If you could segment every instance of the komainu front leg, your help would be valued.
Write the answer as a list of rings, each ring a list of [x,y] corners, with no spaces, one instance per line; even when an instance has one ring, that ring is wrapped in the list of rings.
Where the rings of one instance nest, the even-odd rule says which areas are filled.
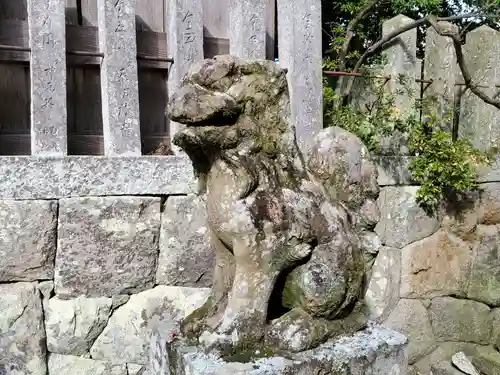
[[[266,344],[274,346],[281,350],[293,352],[299,352],[314,348],[328,340],[342,334],[353,334],[366,326],[368,319],[363,305],[358,303],[349,316],[330,321],[323,318],[315,318],[300,308],[295,308],[285,314],[272,322],[268,330],[266,338]]]
[[[266,324],[266,318],[269,298],[273,288],[276,276],[264,274],[256,270],[243,269],[236,267],[234,284],[229,296],[228,302],[225,310],[215,329],[209,329],[200,336],[200,340],[206,347],[216,349],[224,352],[251,343],[255,344],[262,342]]]
[[[263,249],[255,240],[255,236],[250,235],[243,238],[233,239],[233,248],[235,263],[235,271],[233,284],[229,294],[226,308],[215,329],[207,329],[200,337],[200,341],[204,346],[224,352],[251,343],[255,344],[262,342],[265,330],[269,299],[279,273],[272,264],[272,252],[267,249]]]
[[[233,284],[234,274],[234,261],[232,253],[228,250],[218,237],[211,233],[211,243],[216,255],[216,261],[213,279],[213,284],[210,295],[204,304],[185,318],[181,324],[181,333],[188,338],[198,338],[201,332],[214,326],[220,319],[226,307],[229,293]]]

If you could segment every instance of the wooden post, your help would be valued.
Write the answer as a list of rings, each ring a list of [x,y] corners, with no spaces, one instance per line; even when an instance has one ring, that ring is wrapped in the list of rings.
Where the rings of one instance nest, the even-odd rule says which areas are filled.
[[[67,111],[66,88],[66,56],[65,15],[65,0],[28,0],[29,37],[31,52],[30,66],[31,88],[31,154],[38,156],[61,156],[67,154]]]
[[[101,87],[103,120],[104,152],[105,156],[126,156],[141,155],[141,151],[138,82],[135,16],[136,0],[98,0],[98,13],[99,43],[101,51],[104,55],[101,67]]]

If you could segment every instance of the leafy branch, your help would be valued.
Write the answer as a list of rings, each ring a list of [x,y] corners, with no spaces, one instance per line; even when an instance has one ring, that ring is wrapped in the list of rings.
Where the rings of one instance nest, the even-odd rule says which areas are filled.
[[[477,150],[468,140],[455,140],[443,125],[450,121],[451,113],[444,116],[438,115],[433,100],[424,101],[407,114],[402,113],[394,108],[395,94],[389,94],[380,88],[375,88],[375,96],[368,112],[361,110],[350,104],[337,108],[330,105],[326,113],[325,124],[339,126],[357,135],[374,155],[399,155],[402,149],[405,155],[412,156],[409,168],[413,181],[419,185],[417,193],[417,202],[426,212],[431,213],[439,209],[443,203],[455,203],[467,197],[469,193],[478,189],[477,176],[477,167],[488,164],[492,161],[491,154]],[[324,96],[327,102],[335,100],[332,88],[324,87]],[[418,113],[424,107],[427,114],[421,123]],[[408,92],[408,97],[413,96]]]
[[[464,78],[465,86],[486,103],[494,106],[500,110],[500,100],[496,100],[489,96],[476,85],[474,84],[473,79],[466,64],[461,43],[462,33],[457,30],[443,26],[443,22],[449,22],[467,19],[488,18],[498,19],[500,16],[498,12],[486,13],[498,7],[497,0],[492,0],[476,12],[455,15],[446,17],[437,17],[433,13],[414,21],[395,30],[380,39],[364,51],[355,64],[352,72],[357,74],[369,57],[373,55],[397,37],[406,32],[413,29],[424,26],[430,26],[434,28],[439,35],[452,38],[458,64]],[[338,66],[340,70],[344,70],[346,66],[346,59],[354,33],[356,26],[372,11],[375,6],[384,2],[383,0],[371,0],[352,18],[347,27],[344,41],[338,55]],[[342,90],[341,94],[344,99],[342,102],[346,103],[346,98],[350,96],[353,86],[354,78],[350,77],[344,90],[344,76],[338,81],[338,87]],[[464,29],[463,32],[470,26],[470,22]]]

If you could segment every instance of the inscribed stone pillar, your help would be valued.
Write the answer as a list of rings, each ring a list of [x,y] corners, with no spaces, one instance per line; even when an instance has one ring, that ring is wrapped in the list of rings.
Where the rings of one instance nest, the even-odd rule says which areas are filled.
[[[419,97],[419,84],[414,80],[421,77],[418,70],[418,64],[416,55],[417,33],[416,27],[400,35],[392,41],[385,50],[383,54],[386,60],[386,64],[384,70],[384,75],[390,75],[391,79],[387,82],[386,86],[389,93],[395,96],[395,108],[407,115],[415,106],[415,99]],[[398,29],[410,23],[414,22],[414,20],[403,15],[399,15],[383,23],[383,37]]]
[[[101,86],[104,145],[104,152],[106,156],[128,156],[141,155],[141,144],[140,133],[137,58],[135,16],[136,0],[98,0],[98,20],[100,49],[104,56],[101,66]]]
[[[424,80],[432,80],[432,84],[424,84],[425,89],[423,93],[423,98],[430,102],[432,106],[436,108],[436,117],[444,121],[445,128],[451,131],[454,106],[454,101],[455,85],[457,74],[457,65],[455,52],[451,38],[440,36],[431,26],[427,30],[426,39],[424,73]],[[456,30],[459,28],[448,22],[440,22],[439,24]]]
[[[201,0],[166,0],[166,5],[167,13],[165,30],[167,30],[167,42],[168,54],[174,60],[169,72],[168,83],[168,91],[169,95],[175,92],[179,86],[180,81],[191,65],[195,62],[204,59],[203,44],[203,10]],[[170,120],[170,135],[171,139],[180,130],[182,125],[174,122]],[[179,153],[179,149],[172,144],[172,148],[175,153]]]
[[[31,52],[30,68],[31,88],[31,154],[38,156],[62,156],[67,154],[67,122],[66,73],[65,0],[29,0],[28,5],[29,36]]]
[[[232,0],[230,4],[230,20],[229,24],[230,54],[246,59],[266,59],[266,26],[267,20],[266,13],[268,4],[268,0]]]
[[[282,67],[288,69],[288,75],[292,121],[295,126],[298,144],[303,151],[307,151],[311,140],[323,127],[322,69],[322,40],[321,17],[321,0],[278,0],[278,22],[280,31],[278,37],[279,60]]]
[[[487,26],[482,26],[467,34],[464,52],[465,62],[473,79],[473,84],[480,85],[479,89],[491,97],[499,97],[498,90],[494,85],[500,83],[500,33]],[[459,137],[471,141],[474,146],[485,151],[495,146],[500,146],[500,111],[491,105],[486,103],[470,91],[463,88],[459,128]],[[463,78],[459,78],[462,83]]]

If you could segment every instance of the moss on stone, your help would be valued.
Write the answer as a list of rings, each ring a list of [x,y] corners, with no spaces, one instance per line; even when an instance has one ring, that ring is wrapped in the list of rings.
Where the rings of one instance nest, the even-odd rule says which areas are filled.
[[[368,321],[368,316],[366,310],[365,311],[366,306],[361,302],[357,302],[353,310],[350,314],[343,318],[330,321],[325,321],[328,326],[328,337],[331,338],[344,334],[352,334],[364,328]]]
[[[301,303],[305,300],[305,295],[303,289],[295,283],[295,278],[291,277],[287,277],[283,290],[282,299],[283,306],[290,309],[304,304],[305,303]]]
[[[228,362],[248,363],[261,358],[267,358],[276,356],[289,357],[289,354],[278,350],[272,346],[268,345],[261,341],[260,342],[256,342],[252,340],[241,340],[239,344],[229,349],[224,350],[221,354],[221,358]]]
[[[181,322],[181,331],[184,336],[189,340],[196,340],[201,332],[205,326],[205,321],[211,314],[216,307],[216,303],[213,296],[209,296],[205,303],[202,306],[195,310],[189,315]]]

